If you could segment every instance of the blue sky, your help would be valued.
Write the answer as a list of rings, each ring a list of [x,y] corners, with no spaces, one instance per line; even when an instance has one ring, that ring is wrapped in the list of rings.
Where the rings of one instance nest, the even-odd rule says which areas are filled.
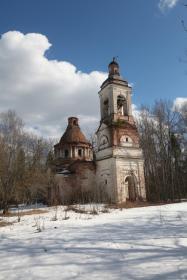
[[[187,33],[185,33],[181,23],[181,19],[187,20],[187,9],[181,4],[185,1],[169,0],[117,0],[113,1],[109,0],[76,0],[70,0],[66,1],[62,0],[35,0],[31,1],[21,0],[0,0],[0,33],[1,35],[9,31],[18,31],[24,34],[33,33],[38,33],[44,35],[52,45],[49,49],[46,48],[45,55],[48,60],[66,61],[75,66],[77,70],[88,74],[93,71],[103,72],[107,72],[107,66],[113,56],[118,56],[122,75],[133,85],[133,101],[136,105],[153,103],[155,99],[163,98],[173,100],[179,97],[187,97],[187,65],[179,60],[185,58],[185,51],[187,48]],[[78,111],[75,113],[80,115],[83,113]],[[4,108],[9,107],[7,102]],[[96,88],[96,96],[99,89]],[[13,103],[10,102],[11,109]],[[19,111],[19,106],[15,108]],[[68,111],[64,116],[68,115]]]

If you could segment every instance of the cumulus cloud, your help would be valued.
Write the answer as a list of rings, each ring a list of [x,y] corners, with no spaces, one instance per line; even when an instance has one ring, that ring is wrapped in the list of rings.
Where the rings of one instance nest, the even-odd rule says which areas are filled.
[[[27,130],[33,133],[49,137],[60,137],[64,130],[67,124],[67,118],[70,116],[77,116],[80,120],[80,125],[88,136],[96,129],[99,121],[99,98],[97,93],[102,83],[107,77],[107,73],[97,71],[93,71],[89,73],[84,73],[79,70],[72,64],[66,61],[50,60],[45,56],[46,52],[51,46],[46,36],[34,33],[24,34],[17,31],[11,31],[2,35],[0,42],[0,112],[10,109],[14,110],[21,116],[25,123]],[[174,105],[179,105],[187,101],[186,98],[177,98]],[[133,113],[138,119],[139,115],[139,109],[133,104]]]
[[[179,1],[180,0],[159,0],[158,6],[161,11],[164,12],[165,10],[174,8]]]
[[[140,109],[134,104],[132,104],[132,114],[134,118],[138,120],[140,117]]]
[[[179,111],[185,106],[187,106],[187,98],[183,97],[179,97],[175,99],[173,103],[175,109]]]
[[[74,65],[66,61],[50,60],[45,56],[46,51],[52,46],[45,35],[33,33],[25,34],[17,31],[10,31],[2,35],[0,42],[0,111],[4,111],[10,109],[14,109],[22,117],[26,124],[27,129],[32,132],[46,136],[59,137],[66,125],[68,116],[76,116],[80,117],[80,123],[86,127],[95,126],[99,117],[99,100],[97,92],[108,74],[96,71],[88,73],[84,73],[76,69]]]

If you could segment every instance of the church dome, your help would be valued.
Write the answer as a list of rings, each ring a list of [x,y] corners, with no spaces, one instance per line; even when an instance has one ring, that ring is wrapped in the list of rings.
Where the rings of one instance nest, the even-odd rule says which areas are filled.
[[[117,62],[115,56],[112,61],[112,62],[109,63],[108,68],[109,72],[109,76],[114,76],[115,75],[120,76],[119,69],[119,64]]]
[[[119,65],[117,61],[116,61],[114,57],[113,60],[109,63],[109,67],[113,65],[117,65],[115,66],[119,67]]]
[[[81,130],[78,123],[78,118],[74,117],[70,117],[69,119],[68,117],[68,125],[65,132],[61,138],[60,143],[61,144],[69,144],[74,143],[89,144],[89,142],[84,135]]]
[[[102,89],[108,85],[109,84],[114,84],[123,86],[128,87],[128,82],[121,77],[120,74],[120,68],[118,62],[117,63],[115,56],[112,61],[109,63],[108,68],[108,78],[102,83],[101,88]]]

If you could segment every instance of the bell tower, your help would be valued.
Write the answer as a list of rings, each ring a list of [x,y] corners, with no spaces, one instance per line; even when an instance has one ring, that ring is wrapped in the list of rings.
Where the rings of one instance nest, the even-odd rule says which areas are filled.
[[[101,89],[99,93],[100,101],[101,121],[105,122],[106,121],[112,122],[121,119],[119,120],[124,120],[128,121],[133,122],[132,112],[131,99],[131,92],[132,90],[127,81],[126,81],[120,76],[119,65],[114,57],[113,60],[108,66],[108,72],[109,70],[108,78],[105,80],[101,86]]]
[[[97,149],[96,153],[97,169],[97,182],[98,188],[105,192],[109,199],[114,202],[121,202],[129,200],[145,199],[146,195],[145,194],[144,171],[143,166],[144,162],[141,148],[139,146],[139,137],[136,125],[132,113],[132,108],[131,99],[132,89],[126,80],[121,77],[119,64],[114,57],[108,66],[108,78],[103,83],[99,92],[100,104],[100,112],[101,114],[100,125],[96,133],[97,137]]]

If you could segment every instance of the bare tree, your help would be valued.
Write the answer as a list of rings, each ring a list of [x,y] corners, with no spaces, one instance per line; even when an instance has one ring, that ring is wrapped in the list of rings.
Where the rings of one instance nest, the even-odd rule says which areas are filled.
[[[182,140],[185,124],[180,112],[175,110],[170,102],[159,100],[161,101],[156,101],[152,109],[146,108],[142,108],[139,123],[139,127],[141,138],[141,145],[143,150],[145,161],[145,178],[148,198],[151,200],[163,201],[179,199],[187,195],[187,190],[185,184],[186,176],[184,166],[184,161],[181,138]]]
[[[49,183],[49,179],[47,173],[46,161],[48,153],[52,148],[51,142],[42,138],[26,133],[24,129],[23,121],[18,117],[14,111],[8,111],[0,114],[0,186],[0,207],[3,208],[3,213],[7,212],[10,204],[14,203],[40,201],[44,201],[47,197],[47,187]]]
[[[18,117],[14,111],[8,111],[8,112],[0,114],[0,156],[1,160],[0,167],[0,193],[2,206],[5,213],[8,209],[8,204],[13,198],[16,186],[17,172],[16,168],[16,164],[19,149],[21,148],[21,138],[23,126],[22,120]]]

